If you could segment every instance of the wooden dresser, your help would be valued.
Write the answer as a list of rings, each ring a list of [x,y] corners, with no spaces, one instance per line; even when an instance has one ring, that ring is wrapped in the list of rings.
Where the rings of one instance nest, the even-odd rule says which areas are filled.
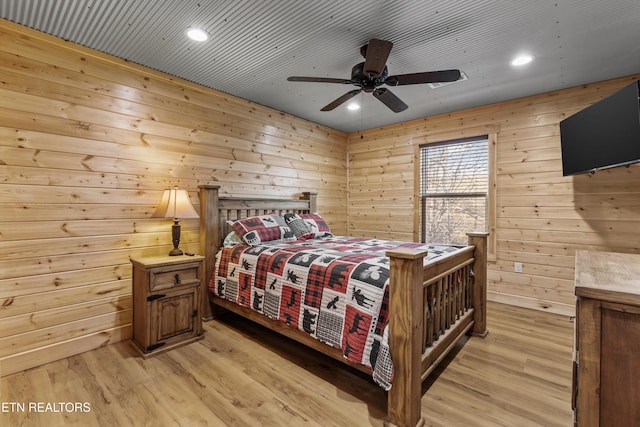
[[[203,284],[203,256],[162,256],[131,259],[133,270],[133,344],[146,357],[202,338],[201,291]]]
[[[577,297],[576,322],[574,381],[574,398],[573,404],[576,423],[579,427],[596,426],[629,426],[640,425],[640,255],[589,251],[576,251],[575,292]]]

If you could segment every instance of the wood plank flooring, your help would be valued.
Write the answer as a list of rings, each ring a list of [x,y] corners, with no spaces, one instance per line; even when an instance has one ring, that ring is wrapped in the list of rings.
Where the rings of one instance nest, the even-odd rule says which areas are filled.
[[[0,393],[0,426],[290,426],[382,426],[386,405],[386,394],[371,382],[367,376],[242,319],[229,315],[223,320],[204,323],[205,339],[146,360],[138,357],[129,342],[122,342],[2,378]],[[422,412],[428,426],[570,426],[572,422],[570,399],[573,324],[566,317],[489,302],[488,311],[489,334],[485,339],[472,337],[443,363],[423,385]]]

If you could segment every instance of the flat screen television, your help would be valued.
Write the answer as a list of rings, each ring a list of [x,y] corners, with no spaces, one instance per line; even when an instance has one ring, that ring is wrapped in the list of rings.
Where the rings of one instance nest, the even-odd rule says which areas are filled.
[[[640,161],[640,82],[636,82],[608,96],[560,122],[563,176],[594,172],[598,170],[617,166],[628,165]]]

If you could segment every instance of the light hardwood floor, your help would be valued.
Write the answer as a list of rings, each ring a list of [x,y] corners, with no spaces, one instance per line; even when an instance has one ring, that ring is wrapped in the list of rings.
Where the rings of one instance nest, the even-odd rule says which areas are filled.
[[[5,426],[218,426],[381,426],[386,407],[386,395],[364,375],[321,355],[230,314],[224,321],[205,322],[205,339],[146,360],[139,357],[128,342],[122,342],[2,378],[0,425]],[[489,335],[485,338],[471,338],[443,363],[423,385],[422,413],[429,426],[570,426],[572,422],[570,399],[573,324],[566,317],[493,303],[488,304]],[[64,412],[77,402],[85,411]]]

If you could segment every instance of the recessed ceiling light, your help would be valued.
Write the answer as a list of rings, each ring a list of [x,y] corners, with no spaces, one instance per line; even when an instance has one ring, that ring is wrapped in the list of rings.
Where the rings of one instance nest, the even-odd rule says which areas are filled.
[[[511,61],[511,65],[514,66],[520,66],[525,65],[529,63],[533,60],[533,56],[529,54],[521,54],[516,57]]]
[[[198,28],[192,28],[194,27],[187,29],[186,33],[189,38],[196,41],[205,41],[207,40],[209,36],[208,35],[205,31]]]
[[[347,109],[351,111],[355,111],[359,109],[360,107],[360,105],[354,102],[355,103],[352,103],[348,104]]]

